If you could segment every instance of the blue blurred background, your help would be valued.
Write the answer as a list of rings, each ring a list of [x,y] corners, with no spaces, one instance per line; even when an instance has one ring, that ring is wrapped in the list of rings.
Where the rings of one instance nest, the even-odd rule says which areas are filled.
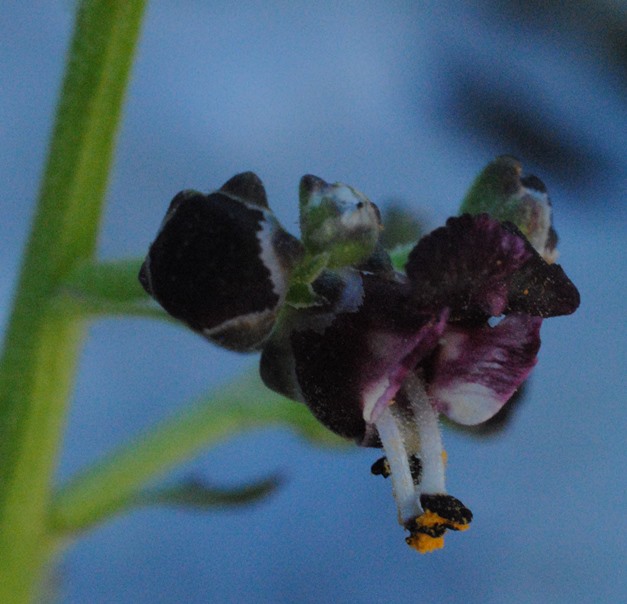
[[[182,188],[215,189],[236,172],[254,170],[263,178],[276,213],[287,228],[297,234],[297,183],[304,172],[354,185],[380,205],[398,199],[419,211],[430,229],[451,216],[476,173],[498,153],[514,154],[550,188],[560,240],[561,264],[582,292],[582,306],[574,316],[546,321],[539,363],[510,423],[490,437],[445,429],[449,489],[472,509],[476,518],[469,533],[449,535],[445,551],[419,557],[405,545],[388,483],[369,474],[376,450],[316,450],[282,429],[243,435],[207,452],[178,470],[177,476],[196,474],[223,486],[237,485],[280,470],[287,482],[275,495],[248,508],[204,513],[166,509],[137,510],[92,532],[70,550],[56,576],[62,603],[351,602],[617,602],[627,600],[624,514],[626,507],[625,297],[627,10],[624,3],[598,0],[463,3],[453,0],[414,2],[217,2],[156,0],[150,3],[129,93],[100,245],[102,258],[144,255],[171,197]],[[204,392],[232,380],[256,359],[224,352],[176,326],[140,320],[111,320],[93,324],[87,341],[58,474],[60,481]],[[5,321],[35,200],[72,25],[73,2],[7,2],[1,12],[0,180],[4,190],[0,226],[0,315]]]

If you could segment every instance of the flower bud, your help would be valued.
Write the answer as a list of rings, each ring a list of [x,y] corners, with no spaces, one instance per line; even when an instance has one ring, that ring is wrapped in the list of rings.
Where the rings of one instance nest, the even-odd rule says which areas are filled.
[[[173,199],[155,240],[152,244],[138,277],[145,290],[170,314],[218,345],[237,351],[246,351],[259,349],[272,329],[278,310],[285,300],[291,271],[302,254],[302,244],[283,229],[269,208],[263,184],[255,174],[248,172],[234,176],[218,191],[205,195],[196,191],[183,191]]]
[[[522,177],[522,164],[516,159],[510,156],[500,156],[486,166],[476,179],[462,204],[460,212],[473,214],[486,213],[502,222],[513,222],[547,263],[553,263],[557,258],[557,234],[552,225],[552,207],[545,185],[540,179],[532,175]]]
[[[302,238],[306,251],[313,255],[323,253],[329,253],[329,267],[355,265],[367,259],[375,249],[381,229],[381,222],[379,210],[368,198],[351,187],[340,183],[330,184],[315,176],[307,175],[300,180],[300,222]]]

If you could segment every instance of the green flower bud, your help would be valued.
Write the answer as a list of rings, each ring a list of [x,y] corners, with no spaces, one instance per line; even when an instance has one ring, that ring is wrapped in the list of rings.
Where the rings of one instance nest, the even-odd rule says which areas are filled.
[[[462,203],[460,213],[478,214],[487,213],[501,222],[509,221],[516,225],[537,251],[547,262],[552,263],[557,259],[557,235],[552,226],[552,209],[545,185],[540,179],[534,176],[522,177],[522,165],[518,160],[510,156],[500,156],[486,166],[474,182]]]
[[[367,259],[375,249],[381,229],[381,222],[379,210],[372,202],[361,193],[349,186],[340,183],[330,184],[319,178],[311,175],[306,175],[300,181],[300,222],[302,238],[306,252],[312,255],[324,253],[329,254],[328,267],[355,265]]]

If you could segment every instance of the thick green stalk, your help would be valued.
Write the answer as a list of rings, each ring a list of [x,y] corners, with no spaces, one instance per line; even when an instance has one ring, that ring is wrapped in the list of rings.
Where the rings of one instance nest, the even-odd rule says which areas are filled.
[[[46,529],[51,493],[51,485],[68,403],[71,394],[84,328],[81,320],[71,313],[60,310],[53,303],[59,285],[78,263],[93,258],[104,197],[124,94],[144,8],[144,0],[86,0],[80,4],[52,140],[33,225],[24,259],[13,310],[7,328],[0,369],[0,602],[13,603],[29,602],[34,598],[42,567],[46,559]]]

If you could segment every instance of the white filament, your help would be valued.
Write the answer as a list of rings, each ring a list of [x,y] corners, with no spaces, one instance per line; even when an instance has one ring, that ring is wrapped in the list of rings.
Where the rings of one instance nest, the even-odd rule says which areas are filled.
[[[411,375],[405,380],[404,388],[410,403],[419,439],[420,453],[420,458],[422,466],[421,483],[421,492],[429,494],[446,493],[445,482],[445,469],[443,455],[443,450],[437,414],[430,403],[422,381],[418,376]]]
[[[413,480],[409,464],[408,454],[403,436],[401,425],[404,420],[400,415],[394,403],[387,406],[379,416],[375,423],[382,444],[385,452],[390,469],[393,492],[397,505],[400,524],[404,525],[422,513],[419,497],[419,491]]]

